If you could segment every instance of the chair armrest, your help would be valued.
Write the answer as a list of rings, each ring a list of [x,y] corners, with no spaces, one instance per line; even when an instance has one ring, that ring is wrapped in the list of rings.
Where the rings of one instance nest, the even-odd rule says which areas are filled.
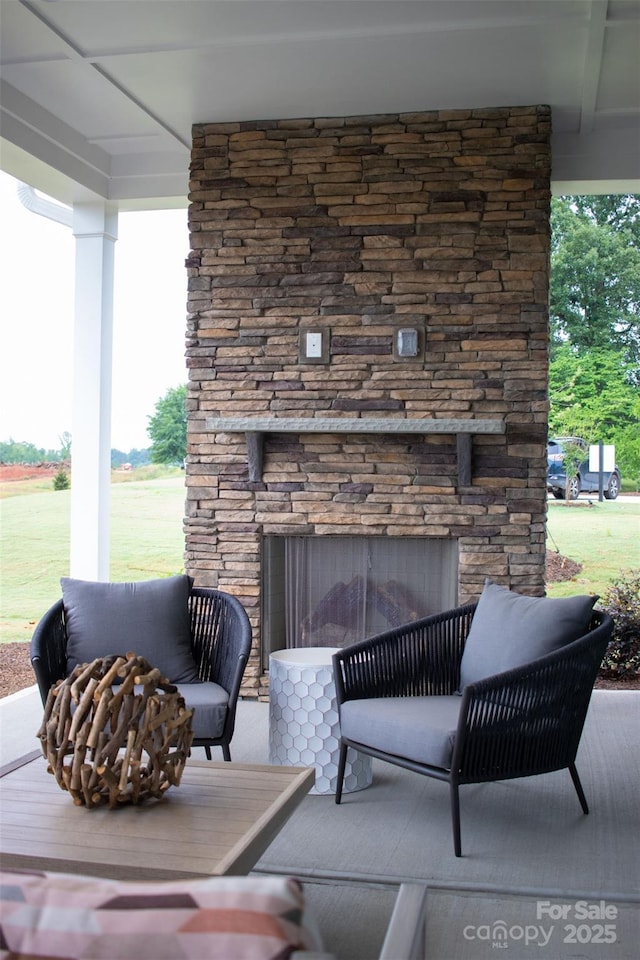
[[[610,615],[595,611],[590,632],[569,644],[528,664],[468,685],[464,689],[452,764],[452,768],[460,771],[463,779],[478,780],[531,774],[564,767],[574,761],[598,670],[606,649],[613,625]]]
[[[470,604],[444,613],[433,615],[401,626],[344,648],[333,655],[337,699],[339,704],[347,700],[367,698],[451,694],[458,688],[461,658],[476,604]]]
[[[232,697],[237,697],[243,673],[250,653],[252,637],[250,623],[244,607],[235,597],[218,590],[202,588],[193,588],[189,599],[190,607],[192,652],[197,665],[199,680],[218,682]]]
[[[401,883],[394,908],[378,960],[420,960],[425,957],[426,933],[427,885],[415,883]]]
[[[59,600],[47,611],[39,622],[32,637],[30,648],[30,657],[43,705],[46,701],[49,690],[54,683],[66,676],[66,658],[67,638],[64,617],[63,601]]]

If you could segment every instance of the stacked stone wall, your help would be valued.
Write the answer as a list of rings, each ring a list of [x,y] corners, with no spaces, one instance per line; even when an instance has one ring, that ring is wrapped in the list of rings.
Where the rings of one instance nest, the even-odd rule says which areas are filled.
[[[486,576],[535,596],[543,593],[545,548],[550,164],[550,110],[545,106],[357,117],[204,124],[194,126],[190,189],[190,232],[187,362],[189,369],[186,545],[188,570],[198,584],[230,591],[244,603],[253,622],[255,646],[243,694],[265,695],[259,655],[261,542],[264,534],[434,536],[457,537],[460,551],[458,594],[461,602],[477,597]],[[231,417],[348,417],[500,419],[505,433],[473,437],[471,483],[459,485],[455,434],[266,434],[262,478],[249,480],[245,435],[207,429],[208,418]],[[305,329],[325,332],[329,362],[301,361],[300,337]],[[398,359],[393,346],[399,328],[417,329],[421,346],[418,358]]]

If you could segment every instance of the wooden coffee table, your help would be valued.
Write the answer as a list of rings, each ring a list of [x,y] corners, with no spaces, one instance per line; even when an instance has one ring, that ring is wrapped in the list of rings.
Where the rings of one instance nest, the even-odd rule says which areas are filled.
[[[48,771],[44,757],[32,754],[0,771],[0,857],[4,868],[38,869],[87,874],[114,879],[169,879],[228,874],[248,873],[314,784],[314,769],[204,761],[188,761],[179,787],[170,788],[163,799],[110,810],[105,807],[91,809],[75,806],[69,794],[62,790]]]

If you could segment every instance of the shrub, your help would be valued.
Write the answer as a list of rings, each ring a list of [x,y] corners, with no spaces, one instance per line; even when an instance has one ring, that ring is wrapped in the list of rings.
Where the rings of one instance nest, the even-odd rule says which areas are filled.
[[[57,491],[62,490],[66,490],[70,488],[70,479],[68,474],[65,470],[61,470],[54,476],[53,483],[53,488]]]
[[[632,570],[613,581],[605,593],[599,606],[612,616],[614,623],[613,634],[600,668],[600,676],[606,679],[634,679],[640,676],[640,570]]]

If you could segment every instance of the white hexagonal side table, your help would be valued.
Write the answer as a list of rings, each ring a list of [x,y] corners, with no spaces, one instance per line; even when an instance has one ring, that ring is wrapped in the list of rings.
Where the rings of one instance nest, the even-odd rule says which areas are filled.
[[[309,647],[285,649],[271,653],[269,663],[270,701],[269,746],[269,762],[273,764],[299,766],[316,766],[315,786],[310,790],[311,795],[336,793],[339,756],[340,729],[331,656],[338,648]],[[372,781],[372,762],[370,757],[348,748],[343,792],[354,792],[370,785]]]

